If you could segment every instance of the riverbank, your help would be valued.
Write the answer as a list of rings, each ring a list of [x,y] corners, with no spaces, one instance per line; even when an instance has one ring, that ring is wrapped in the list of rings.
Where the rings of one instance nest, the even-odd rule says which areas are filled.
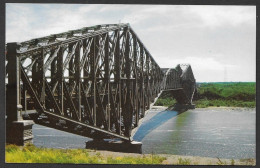
[[[58,163],[91,164],[149,164],[182,165],[255,165],[256,161],[255,159],[230,159],[214,158],[191,156],[186,156],[163,154],[142,154],[126,153],[105,151],[101,151],[85,149],[58,149],[42,148],[38,148],[33,145],[29,145],[24,147],[20,147],[12,145],[6,145],[6,162],[9,163]]]
[[[244,111],[251,111],[257,109],[254,107],[243,107],[227,106],[217,106],[201,107],[197,107],[196,105],[196,109],[207,110],[207,109],[209,110],[216,109],[214,110],[222,109],[220,110],[235,111],[241,111],[239,112]],[[173,107],[170,107],[166,109],[173,110]]]
[[[256,95],[256,87],[255,82],[223,82],[221,83],[198,83],[197,86],[197,92],[193,98],[193,102],[196,106],[196,108],[216,107],[224,106],[229,107],[243,107],[254,108],[256,107],[256,103],[255,99]],[[155,105],[160,106],[173,106],[176,102],[176,101],[169,92],[163,92],[163,93],[160,97],[155,104]]]
[[[161,164],[170,165],[255,165],[256,161],[256,160],[251,158],[247,159],[233,159],[213,158],[208,157],[190,156],[177,155],[163,154],[155,154],[157,155],[149,154],[142,154],[124,153],[118,152],[102,151],[91,151],[90,153],[91,155],[95,155],[98,152],[104,157],[115,157],[113,158],[120,157],[131,157],[140,158],[144,157],[144,156],[149,158],[156,157],[164,158],[164,159],[161,163]]]
[[[206,99],[201,99],[197,100],[193,101],[193,102],[196,106],[198,108],[216,107],[240,107],[255,108],[256,104],[256,102],[254,101],[250,101],[234,100],[226,100],[220,99],[222,100],[216,99],[217,100],[212,99],[214,100]]]

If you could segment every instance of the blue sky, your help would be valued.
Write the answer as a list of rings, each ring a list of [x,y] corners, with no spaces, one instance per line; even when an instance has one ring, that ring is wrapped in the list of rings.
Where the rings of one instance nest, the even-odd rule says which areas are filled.
[[[34,38],[40,37],[88,26],[99,24],[129,23],[145,45],[161,68],[170,67],[174,67],[179,63],[190,63],[198,82],[244,81],[255,81],[256,57],[256,8],[253,6],[209,6],[175,5],[112,5],[66,4],[6,4],[6,42],[20,42]]]

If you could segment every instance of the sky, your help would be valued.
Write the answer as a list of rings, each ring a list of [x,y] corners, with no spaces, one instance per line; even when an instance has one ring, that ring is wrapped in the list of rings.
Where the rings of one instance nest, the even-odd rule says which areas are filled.
[[[101,24],[106,24],[129,23],[132,29],[134,30],[161,68],[174,68],[177,64],[188,63],[190,64],[197,82],[256,82],[256,6],[248,6],[186,5],[113,5],[91,4],[26,4],[6,3],[6,42],[20,42],[32,39],[79,28]]]

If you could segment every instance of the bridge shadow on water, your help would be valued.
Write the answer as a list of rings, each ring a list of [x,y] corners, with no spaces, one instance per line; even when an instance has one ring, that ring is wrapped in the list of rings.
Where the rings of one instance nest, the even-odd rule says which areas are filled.
[[[133,140],[138,141],[142,141],[144,137],[148,134],[153,130],[160,126],[169,120],[186,111],[187,110],[177,110],[173,108],[169,108],[163,111],[160,111],[150,119],[146,121],[144,121],[138,129],[134,136],[133,135]]]

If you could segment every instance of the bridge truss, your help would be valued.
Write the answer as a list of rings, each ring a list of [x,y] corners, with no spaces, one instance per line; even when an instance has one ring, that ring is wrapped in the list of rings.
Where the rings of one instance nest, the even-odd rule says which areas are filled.
[[[146,110],[150,109],[150,104],[165,90],[180,90],[178,102],[182,104],[191,104],[193,95],[196,89],[195,84],[195,79],[190,65],[179,65],[175,68],[161,69],[129,24],[117,24],[113,25],[99,25],[48,36],[27,41],[20,43],[7,43],[6,63],[7,89],[6,93],[7,97],[7,123],[21,119],[22,113],[27,113],[36,123],[57,129],[92,138],[96,139],[105,138],[120,138],[125,140],[129,140],[132,129],[138,126],[139,119],[143,118]],[[34,109],[37,113],[28,113]]]

